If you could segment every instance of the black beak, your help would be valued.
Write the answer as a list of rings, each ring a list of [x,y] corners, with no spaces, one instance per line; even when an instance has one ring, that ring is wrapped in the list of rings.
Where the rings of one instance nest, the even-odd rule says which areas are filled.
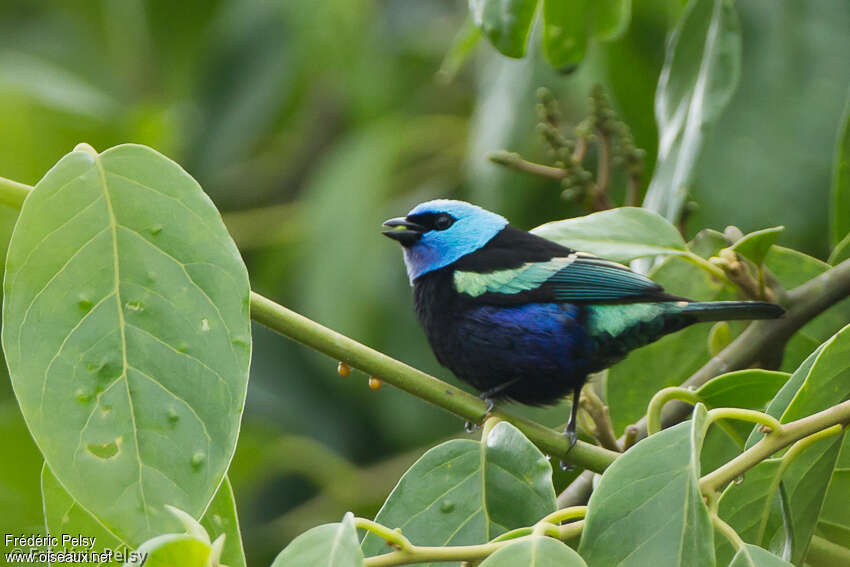
[[[383,225],[391,230],[382,231],[382,234],[399,242],[404,246],[409,246],[418,241],[426,230],[425,226],[409,221],[403,217],[386,220]]]

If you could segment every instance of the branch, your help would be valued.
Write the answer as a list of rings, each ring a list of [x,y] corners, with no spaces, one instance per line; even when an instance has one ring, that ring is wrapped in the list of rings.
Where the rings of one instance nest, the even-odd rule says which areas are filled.
[[[557,513],[540,520],[535,526],[513,530],[483,544],[460,546],[416,546],[399,532],[367,519],[355,517],[355,527],[377,534],[396,550],[382,555],[364,558],[366,567],[389,567],[398,565],[458,561],[478,561],[486,558],[501,548],[514,543],[536,537],[550,537],[561,540],[568,540],[580,535],[584,525],[583,519],[559,526],[555,524],[569,519],[583,518],[587,510],[583,507],[559,511],[568,513],[555,517]]]
[[[24,200],[33,187],[28,185],[4,178],[0,176],[0,203],[16,209],[20,209]]]
[[[505,151],[496,151],[491,153],[487,157],[491,162],[511,168],[522,172],[529,173],[557,180],[564,179],[568,174],[568,170],[536,163],[525,160],[519,154]]]
[[[700,479],[700,488],[703,493],[717,492],[727,484],[775,453],[798,440],[800,445],[799,449],[792,448],[793,453],[789,458],[793,457],[812,443],[821,439],[841,432],[841,427],[850,422],[850,400],[796,421],[782,425],[781,429],[774,430],[753,446],[722,466]]]
[[[276,303],[252,291],[251,296],[251,315],[254,320],[292,339],[360,370],[371,376],[377,376],[388,383],[470,421],[481,422],[486,412],[486,404],[479,398],[319,324]],[[530,420],[496,410],[492,415],[513,424],[544,452],[578,466],[601,472],[617,457],[617,453],[580,441],[570,451],[567,438],[561,433]]]
[[[680,386],[696,389],[710,380],[724,373],[749,367],[765,357],[781,348],[794,333],[809,321],[839,301],[850,295],[850,258],[787,293],[786,315],[779,319],[754,321],[728,346],[708,362]],[[558,497],[559,506],[570,506],[585,503],[591,492],[593,475],[583,473]],[[661,413],[661,425],[667,426],[683,421],[690,415],[690,406],[683,403],[671,403],[666,405]],[[634,425],[637,440],[647,436],[647,420],[645,416]]]

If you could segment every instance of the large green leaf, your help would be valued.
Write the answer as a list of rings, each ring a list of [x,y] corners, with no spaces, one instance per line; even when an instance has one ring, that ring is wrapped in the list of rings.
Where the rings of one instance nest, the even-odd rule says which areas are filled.
[[[522,57],[525,53],[532,22],[533,22],[538,0],[469,0],[469,5],[473,20],[495,48],[503,54],[510,57]]]
[[[643,440],[619,458],[606,470],[591,497],[579,548],[579,552],[588,564],[597,567],[615,566],[624,567],[639,567],[655,565],[691,567],[714,566],[713,532],[708,510],[699,491],[700,453],[706,429],[706,411],[703,405],[697,404],[692,420],[662,431]]]
[[[847,496],[850,492],[850,435],[845,435],[839,455],[828,489],[817,525],[817,533],[828,540],[844,547],[850,549],[850,508],[847,504]]]
[[[579,554],[563,543],[550,537],[535,536],[528,539],[511,544],[498,550],[481,563],[479,567],[514,567],[518,566],[529,567],[586,567],[587,565]]]
[[[211,500],[232,457],[245,398],[250,351],[249,289],[246,269],[214,206],[195,181],[173,162],[145,146],[123,145],[98,154],[86,146],[67,155],[45,175],[26,200],[12,237],[7,260],[3,312],[3,345],[18,401],[33,437],[63,487],[105,527],[133,546],[178,526],[163,505],[171,504],[199,518]]]
[[[792,564],[757,546],[750,544],[745,544],[742,548],[738,549],[732,560],[729,564],[729,567],[791,567]]]
[[[543,0],[543,45],[546,58],[551,65],[558,68],[578,63],[584,58],[590,38],[596,38],[605,41],[620,37],[627,27],[631,16],[631,0]]]
[[[813,351],[815,347],[828,339],[850,320],[850,299],[845,299],[825,311],[804,325],[788,342],[781,370],[792,371]],[[786,290],[803,284],[829,269],[830,265],[818,259],[798,251],[774,245],[769,250],[765,258],[765,265]]]
[[[835,246],[850,234],[850,92],[848,96],[839,128],[838,137],[836,142],[833,172],[830,208],[830,226],[831,244]]]
[[[741,37],[737,15],[733,4],[727,0],[690,0],[669,41],[666,57],[656,93],[655,111],[659,134],[659,146],[657,164],[644,201],[644,206],[661,214],[670,221],[678,220],[691,184],[696,164],[702,149],[707,129],[722,112],[737,87],[741,63]]]
[[[616,262],[628,262],[637,258],[659,255],[680,255],[686,253],[686,245],[677,229],[660,216],[648,210],[631,207],[622,207],[575,218],[547,223],[532,230],[534,234],[557,242],[568,247],[600,256]]]
[[[793,561],[797,563],[804,557],[818,520],[829,482],[837,467],[841,436],[834,436],[820,440],[796,455],[790,462],[779,456],[764,461],[746,474],[742,482],[729,486],[724,492],[719,505],[719,513],[746,541],[779,552],[785,547],[785,529],[780,506],[780,480],[786,493],[786,515],[790,518],[792,535],[791,548]],[[815,413],[842,401],[850,395],[850,356],[850,327],[846,327],[806,359],[769,404],[766,412],[786,423]],[[746,446],[751,447],[764,435],[754,427]],[[718,552],[721,556],[730,552],[719,548]]]
[[[551,466],[545,456],[513,426],[506,422],[501,422],[493,427],[484,443],[468,440],[451,440],[426,452],[402,477],[377,515],[376,521],[391,528],[399,528],[414,544],[434,546],[481,544],[511,529],[531,525],[556,509]],[[371,556],[387,552],[385,541],[370,533],[363,541],[364,555]]]
[[[49,534],[60,538],[60,548],[78,552],[91,551],[102,553],[104,549],[125,552],[140,546],[130,545],[110,531],[99,522],[76,501],[62,486],[45,463],[41,473],[41,484],[45,525]],[[246,563],[242,543],[235,503],[229,480],[226,476],[200,522],[213,541],[223,534],[225,538],[221,561],[229,567],[245,567]],[[64,545],[61,540],[62,534],[80,534],[95,538],[93,547]],[[66,563],[55,563],[52,565],[66,565]],[[92,566],[99,562],[91,562]]]
[[[359,544],[352,514],[347,512],[341,523],[326,524],[309,530],[292,541],[274,560],[271,567],[358,567],[363,565],[363,555]]]

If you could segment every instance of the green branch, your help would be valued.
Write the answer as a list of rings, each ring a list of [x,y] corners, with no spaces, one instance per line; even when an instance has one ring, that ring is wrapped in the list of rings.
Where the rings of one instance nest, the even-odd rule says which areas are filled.
[[[768,434],[764,438],[737,457],[700,479],[700,490],[705,493],[718,491],[756,465],[780,450],[795,442],[803,443],[791,449],[789,459],[795,456],[807,446],[825,437],[842,432],[840,428],[850,422],[850,401],[846,401],[820,412],[786,424]]]
[[[366,558],[364,563],[365,567],[389,567],[401,565],[436,562],[478,561],[484,559],[506,545],[535,537],[550,537],[562,540],[572,539],[580,535],[584,525],[583,519],[559,526],[548,519],[555,516],[551,514],[533,526],[514,530],[483,544],[460,546],[416,546],[399,532],[370,520],[362,518],[355,518],[355,527],[377,534],[396,550],[389,553]],[[586,509],[579,507],[570,510],[568,514],[562,514],[556,521],[578,518],[583,518]],[[509,537],[516,533],[526,534],[516,537]]]
[[[251,296],[251,318],[279,333],[386,382],[472,422],[481,423],[486,413],[486,404],[477,397],[319,324],[252,291]],[[493,415],[513,424],[544,452],[577,466],[601,472],[618,456],[615,452],[580,441],[570,450],[567,438],[561,433],[530,420],[496,410]],[[32,187],[0,177],[0,202],[19,209]]]
[[[251,298],[251,315],[254,320],[292,339],[373,376],[377,376],[388,383],[470,421],[480,423],[486,412],[486,404],[480,399],[460,389],[319,324],[252,291]],[[496,410],[493,415],[513,424],[544,452],[582,467],[601,472],[618,456],[615,452],[579,441],[570,451],[567,438],[561,433],[530,420]]]

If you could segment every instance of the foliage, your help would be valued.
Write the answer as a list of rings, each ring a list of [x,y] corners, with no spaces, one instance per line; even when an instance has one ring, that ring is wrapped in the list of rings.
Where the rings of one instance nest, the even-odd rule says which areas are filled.
[[[361,0],[324,0],[313,10],[265,2],[191,4],[183,15],[160,3],[105,4],[102,10],[53,4],[0,8],[0,115],[8,134],[0,142],[0,174],[38,183],[34,187],[0,178],[0,227],[5,268],[3,342],[13,390],[0,385],[0,422],[10,466],[0,467],[0,522],[11,531],[96,535],[96,548],[149,553],[147,564],[246,565],[267,565],[524,564],[832,565],[850,559],[847,493],[849,443],[840,426],[850,421],[847,355],[850,234],[846,230],[848,116],[837,119],[849,75],[839,57],[842,34],[818,34],[850,20],[850,12],[834,6],[788,15],[786,25],[772,25],[773,5],[702,0],[687,2],[470,2],[471,15],[434,1],[408,10]],[[764,299],[786,304],[790,316],[774,323],[697,325],[640,350],[593,381],[581,403],[582,441],[570,452],[557,429],[566,408],[501,410],[483,424],[480,438],[455,439],[459,423],[421,400],[474,422],[484,413],[480,400],[427,374],[439,372],[414,324],[398,260],[375,236],[380,220],[425,197],[449,194],[471,198],[554,240],[647,270],[671,292],[697,299]],[[804,45],[821,81],[792,80],[771,91],[763,73],[785,40]],[[333,375],[336,359],[396,387],[370,393],[357,371],[346,381]],[[250,318],[335,359],[331,363],[250,324]],[[517,62],[472,49],[479,34]],[[816,103],[793,105],[780,93],[800,88]],[[792,112],[783,132],[776,108],[810,108],[808,117]],[[304,318],[256,292],[268,293],[310,316]],[[538,131],[534,134],[533,96],[540,84]],[[595,479],[590,501],[571,500]],[[375,351],[316,322],[378,346]],[[832,173],[829,231],[823,220]],[[105,152],[84,145],[56,160],[82,138]],[[726,204],[694,211],[691,201]]]

